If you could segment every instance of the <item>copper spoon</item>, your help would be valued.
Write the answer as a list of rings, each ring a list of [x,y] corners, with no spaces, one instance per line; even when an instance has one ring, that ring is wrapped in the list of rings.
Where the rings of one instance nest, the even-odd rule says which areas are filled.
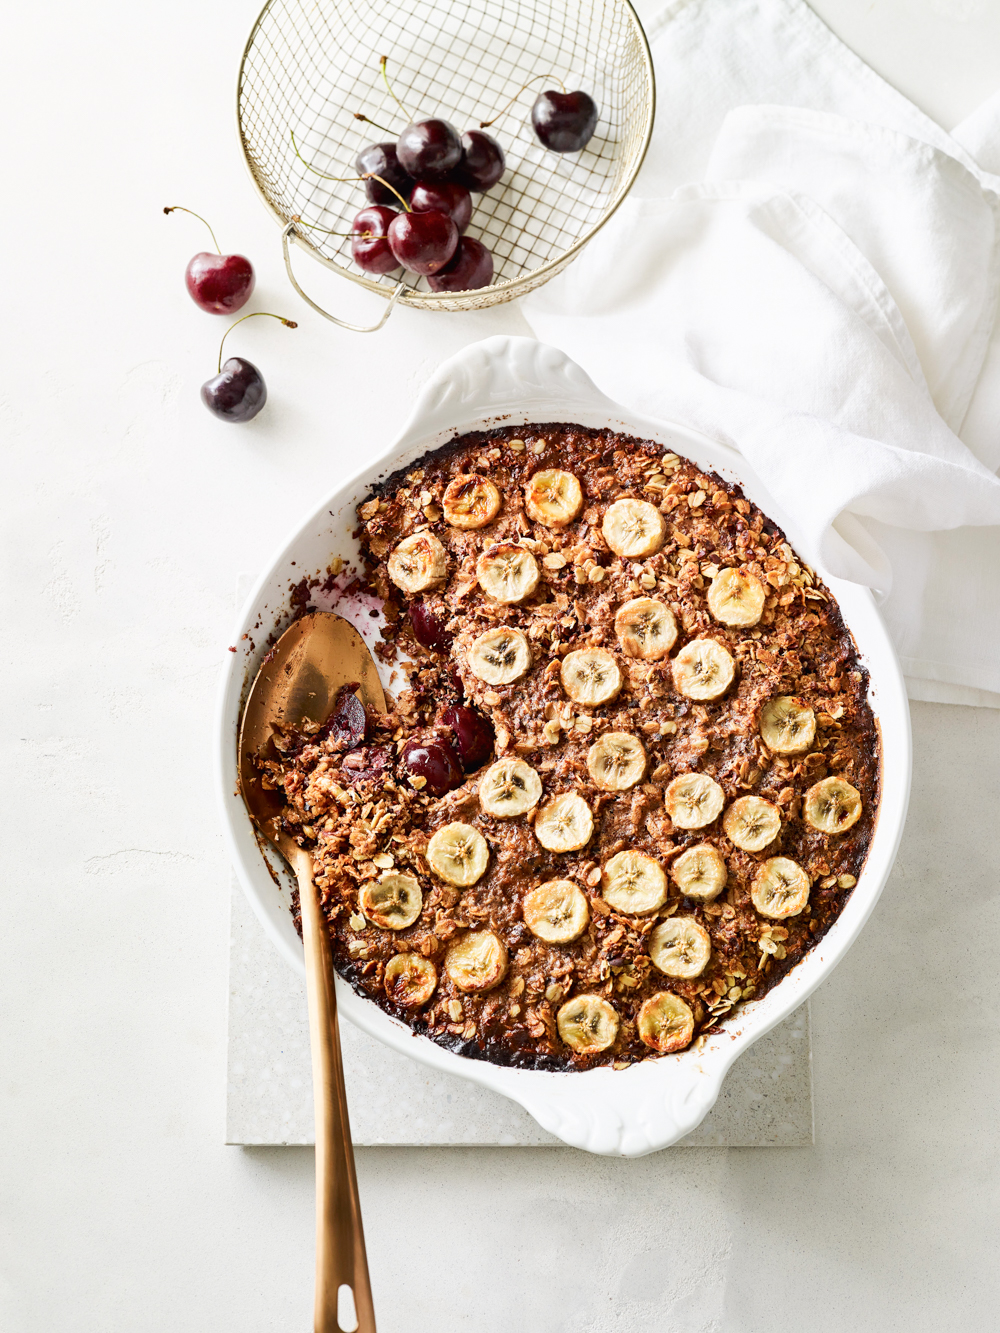
[[[282,636],[262,664],[244,707],[239,738],[238,764],[241,792],[254,825],[288,862],[298,881],[304,950],[314,1093],[317,1230],[314,1333],[375,1333],[375,1323],[348,1116],[340,1046],[330,940],[313,880],[312,856],[272,822],[285,806],[282,792],[264,788],[254,757],[271,753],[275,730],[298,728],[305,721],[325,722],[341,686],[360,682],[356,691],[363,703],[384,714],[386,705],[375,664],[359,633],[347,621],[331,613],[314,612],[299,619]],[[356,1319],[351,1318],[351,1303],[344,1286],[351,1292]]]

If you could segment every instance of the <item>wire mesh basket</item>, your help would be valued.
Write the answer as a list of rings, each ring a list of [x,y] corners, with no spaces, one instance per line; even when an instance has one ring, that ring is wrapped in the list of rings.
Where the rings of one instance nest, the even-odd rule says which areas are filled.
[[[652,131],[655,97],[652,62],[641,23],[626,0],[297,0],[268,0],[247,41],[238,78],[238,127],[245,160],[257,190],[282,227],[286,270],[297,291],[314,309],[344,327],[370,332],[382,325],[398,300],[412,307],[451,311],[476,309],[524,296],[563,269],[620,205],[639,171]],[[491,129],[506,153],[505,175],[489,193],[474,195],[475,211],[467,234],[480,238],[494,255],[494,281],[487,287],[464,293],[433,293],[422,278],[364,274],[352,263],[349,236],[323,235],[319,228],[345,233],[365,199],[361,183],[322,180],[316,171],[332,176],[352,176],[356,156],[366,144],[396,138],[407,121],[380,78],[379,60],[386,55],[394,92],[414,119],[441,116],[462,132],[492,117],[530,81],[535,80]],[[531,130],[530,105],[539,91],[558,82],[590,93],[600,110],[596,132],[581,153],[559,154],[544,149]],[[320,308],[300,287],[291,268],[290,240],[334,271],[389,301],[380,319],[368,329],[346,323]],[[390,134],[355,119],[361,111]]]

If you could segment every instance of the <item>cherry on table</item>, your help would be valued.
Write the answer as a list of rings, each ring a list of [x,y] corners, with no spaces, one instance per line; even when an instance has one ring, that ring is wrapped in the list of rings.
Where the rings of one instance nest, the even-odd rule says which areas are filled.
[[[412,123],[403,130],[397,142],[398,159],[404,170],[415,180],[444,180],[458,165],[462,156],[462,144],[457,132],[449,122],[437,117],[419,122]]]
[[[472,215],[472,201],[470,192],[465,186],[452,181],[433,182],[420,180],[415,183],[410,200],[410,206],[415,213],[436,210],[448,214],[455,223],[460,233],[466,230]]]
[[[199,252],[192,257],[185,271],[185,280],[188,292],[197,305],[208,313],[232,314],[243,307],[251,296],[255,283],[255,274],[251,263],[245,256],[238,254],[222,254],[210,225],[200,216],[181,206],[169,206],[164,208],[165,215],[175,211],[183,211],[196,217],[206,225],[216,246],[217,253]]]
[[[411,775],[424,778],[426,786],[422,789],[434,796],[440,796],[464,782],[464,772],[456,750],[446,738],[422,740],[414,739],[407,742],[402,753],[403,763]]]
[[[485,192],[499,181],[505,168],[505,155],[499,143],[491,136],[480,130],[470,130],[461,137],[462,157],[451,178],[471,191]]]
[[[408,212],[395,216],[388,229],[389,245],[398,262],[409,271],[423,275],[435,275],[451,258],[459,242],[459,231],[450,215],[436,209],[423,212]]]
[[[242,317],[227,329],[220,344],[217,374],[201,386],[201,399],[211,412],[222,420],[234,423],[242,423],[253,419],[265,405],[267,398],[266,384],[258,368],[248,360],[238,357],[232,357],[222,364],[222,348],[228,335],[236,325],[259,315],[276,319],[289,328],[297,328],[297,323],[268,312],[255,312]]]
[[[388,238],[388,226],[398,215],[395,210],[383,205],[369,205],[358,212],[351,225],[351,252],[354,260],[363,271],[382,275],[399,267],[399,261],[392,252]]]
[[[454,743],[465,771],[473,771],[481,767],[492,752],[494,743],[494,731],[489,722],[477,710],[461,705],[452,705],[445,709],[442,715],[442,724],[454,732]]]
[[[588,143],[596,128],[598,111],[593,99],[584,91],[562,92],[550,90],[541,93],[533,105],[531,113],[532,124],[539,141],[551,151],[562,153],[579,151]]]
[[[399,162],[396,144],[387,142],[370,145],[363,149],[356,158],[355,165],[360,176],[378,176],[382,180],[366,179],[365,186],[367,197],[373,204],[394,206],[399,203],[398,195],[409,198],[415,182]]]
[[[462,235],[451,260],[428,279],[429,286],[435,291],[456,292],[472,290],[487,286],[493,281],[494,263],[490,250],[477,239]]]

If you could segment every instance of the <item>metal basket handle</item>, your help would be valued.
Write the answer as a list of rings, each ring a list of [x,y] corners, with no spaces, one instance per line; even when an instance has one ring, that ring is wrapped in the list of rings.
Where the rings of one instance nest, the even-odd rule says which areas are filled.
[[[295,231],[295,222],[289,222],[282,231],[283,257],[288,278],[298,295],[316,312],[345,330],[362,333],[375,332],[383,327],[402,293],[407,289],[404,284],[398,283],[380,319],[370,326],[352,324],[333,315],[322,308],[307,295],[296,280],[291,266],[289,240],[290,235]]]

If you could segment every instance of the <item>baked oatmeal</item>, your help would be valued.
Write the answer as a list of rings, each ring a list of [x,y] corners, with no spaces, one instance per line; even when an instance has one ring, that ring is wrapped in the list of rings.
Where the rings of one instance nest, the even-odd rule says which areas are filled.
[[[369,712],[346,690],[322,728],[285,737],[271,774],[287,793],[286,828],[311,849],[338,970],[363,994],[431,1039],[473,1058],[544,1069],[583,1069],[680,1051],[776,983],[827,931],[852,891],[866,856],[878,807],[879,739],[867,698],[867,676],[831,593],[790,548],[783,533],[735,487],[653,442],[562,423],[464,434],[378,486],[357,509],[365,568],[359,583],[384,606],[383,660],[402,662],[408,682],[384,716]]]

